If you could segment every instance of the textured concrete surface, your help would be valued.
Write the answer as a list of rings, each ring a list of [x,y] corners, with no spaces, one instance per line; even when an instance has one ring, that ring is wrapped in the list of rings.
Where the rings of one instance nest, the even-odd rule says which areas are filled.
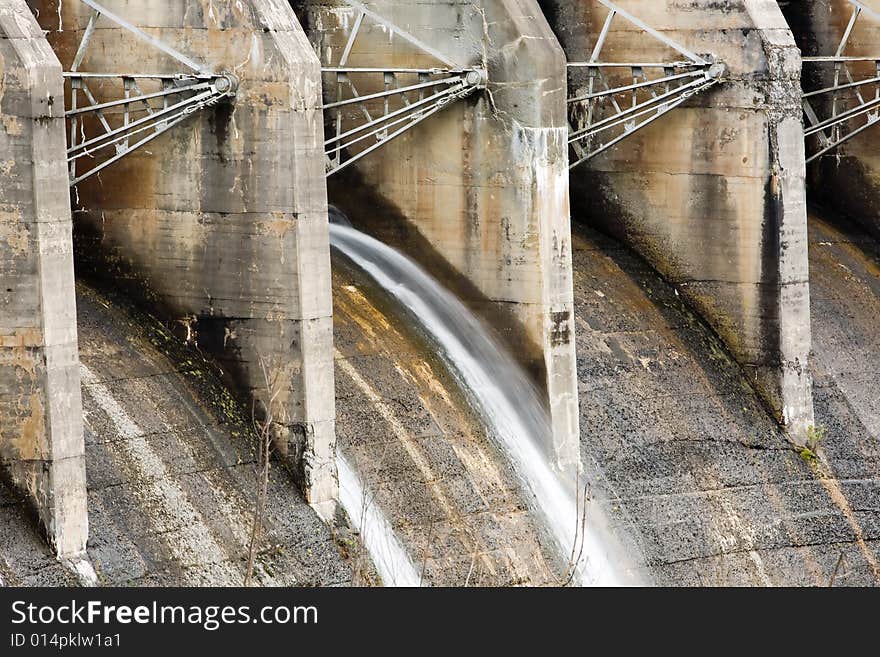
[[[37,516],[50,543],[62,557],[74,557],[84,551],[88,530],[79,381],[70,210],[65,162],[62,69],[24,1],[14,0],[0,4],[0,461],[10,482],[23,493]]]
[[[459,102],[357,163],[355,172],[330,181],[330,200],[346,212],[357,226],[376,236],[397,222],[401,248],[442,279],[441,268],[451,269],[470,283],[459,294],[482,315],[504,329],[504,336],[546,392],[555,432],[546,452],[558,471],[573,472],[577,463],[577,417],[573,345],[565,107],[566,85],[563,53],[533,0],[502,0],[423,2],[381,0],[365,3],[369,8],[461,66],[483,66],[489,73],[488,91]],[[291,0],[324,62],[336,65],[347,42],[358,11],[342,0]],[[351,66],[437,66],[443,64],[368,18],[364,21],[347,63]],[[374,196],[366,206],[357,190],[366,186]],[[363,85],[361,94],[375,90]],[[326,85],[328,95],[337,86]]]
[[[84,390],[89,509],[92,529],[87,553],[103,585],[162,586],[188,585],[215,586],[241,585],[244,575],[257,488],[253,436],[241,410],[214,374],[215,370],[196,353],[172,337],[164,325],[135,311],[126,304],[121,306],[81,285],[78,295]],[[255,584],[311,586],[344,585],[351,581],[350,566],[340,555],[334,536],[300,495],[287,471],[277,461],[272,467],[266,517],[266,533],[258,545]],[[5,488],[0,489],[0,576],[11,585],[76,584],[36,535],[19,499]]]
[[[851,431],[853,439],[857,439],[868,448],[880,441],[880,397],[876,388],[877,374],[880,368],[880,254],[877,242],[867,237],[854,226],[838,220],[833,223],[822,219],[820,213],[811,216],[811,274],[815,292],[813,299],[813,311],[816,336],[813,362],[816,375],[817,396],[821,397],[830,393],[837,397],[843,395],[858,423]]]
[[[206,110],[77,187],[75,216],[79,268],[137,296],[163,316],[176,322],[178,332],[221,361],[230,378],[242,393],[266,402],[268,377],[280,391],[272,414],[279,443],[286,451],[309,500],[331,518],[337,493],[335,473],[331,307],[319,63],[285,0],[245,0],[234,2],[151,0],[144,2],[105,0],[104,6],[163,42],[219,72],[234,72],[241,82],[235,101]],[[106,19],[99,20],[80,70],[98,72],[180,73],[183,66]],[[71,1],[31,0],[62,64],[70,66],[91,12],[85,4]],[[94,85],[99,101],[121,91]]]
[[[865,235],[863,230],[836,217],[832,223],[818,211],[811,215],[810,224],[812,302],[815,334],[813,364],[817,424],[825,430],[823,448],[827,458],[827,467],[840,481],[841,488],[851,502],[851,512],[863,529],[864,541],[869,542],[878,537],[878,495],[880,491],[880,396],[877,391],[877,375],[880,367],[880,244]]]
[[[388,520],[426,586],[466,586],[551,585],[560,583],[564,567],[556,562],[554,546],[547,543],[518,486],[516,476],[484,430],[443,365],[395,313],[395,305],[346,266],[343,257],[334,257],[334,292],[339,450],[356,466],[368,492],[368,503],[376,506]],[[370,576],[359,571],[361,553],[355,552],[354,566],[357,583],[370,582]]]
[[[809,171],[810,194],[837,213],[846,215],[853,221],[860,224],[880,240],[880,159],[876,147],[876,125],[811,165]],[[853,6],[843,0],[811,0],[811,2],[780,2],[800,48],[806,56],[835,54],[852,14]],[[842,55],[848,56],[880,57],[880,19],[869,12],[862,12],[854,28],[848,45]],[[812,89],[833,86],[834,65],[810,65],[804,69]],[[873,62],[849,64],[854,81],[876,77],[877,71]],[[866,3],[870,8],[880,9],[876,3]],[[826,107],[825,117],[831,115],[830,108]],[[870,100],[872,94],[868,91],[865,98]]]
[[[800,58],[777,3],[763,0],[698,0],[694,2],[620,0],[619,5],[694,52],[715,54],[728,68],[723,85],[697,97],[571,173],[573,214],[635,248],[679,290],[723,339],[740,364],[748,368],[766,402],[799,440],[813,420],[807,359],[810,347],[803,139],[801,133]],[[542,0],[541,4],[571,61],[588,61],[608,11],[595,0]],[[683,57],[619,17],[613,24],[603,51],[603,61],[678,61]],[[573,90],[583,89],[585,80],[574,74],[569,83]]]
[[[816,402],[820,421],[827,430],[818,461],[801,454],[783,435],[722,344],[670,286],[659,280],[648,264],[613,241],[589,230],[577,230],[574,245],[576,310],[583,460],[595,482],[594,497],[601,499],[617,529],[641,557],[650,580],[665,585],[807,585],[877,585],[880,579],[876,565],[880,554],[880,481],[876,464],[877,443],[861,429],[847,399],[817,367]],[[822,337],[817,362],[844,357],[844,350],[830,345],[865,344],[867,336],[844,343],[847,325],[837,308],[830,309],[821,285],[815,310]],[[842,281],[835,253],[817,277]],[[849,306],[847,316],[857,315],[868,326],[877,302],[868,307]],[[870,413],[869,393],[864,393],[860,414]]]

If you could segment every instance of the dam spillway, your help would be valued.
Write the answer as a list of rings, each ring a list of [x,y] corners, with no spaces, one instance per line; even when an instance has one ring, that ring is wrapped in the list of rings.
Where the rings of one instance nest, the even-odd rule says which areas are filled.
[[[569,577],[582,584],[611,586],[634,580],[620,554],[612,554],[612,546],[602,542],[596,531],[597,526],[580,527],[580,516],[594,518],[597,514],[579,488],[579,479],[566,480],[565,473],[552,470],[552,456],[541,453],[542,437],[551,431],[549,417],[536,391],[522,370],[485,327],[458,301],[410,260],[377,241],[347,226],[331,224],[331,245],[350,260],[405,309],[411,322],[425,335],[463,391],[489,434],[495,437],[499,450],[509,461],[509,466],[517,475],[533,510],[543,520],[544,528],[556,545],[558,562],[572,560]]]
[[[635,582],[668,585],[864,585],[878,582],[876,391],[878,287],[873,91],[880,6],[841,0],[810,3],[611,0],[546,1],[254,0],[241,1],[10,0],[0,7],[0,456],[2,464],[0,577],[4,583],[87,583],[89,568],[102,584],[237,584],[250,568],[256,584],[379,584],[388,562],[408,564],[403,582],[440,586],[576,584],[552,516],[568,505],[573,539],[602,536],[580,555],[585,563],[611,545]],[[394,293],[400,271],[381,281],[332,252],[327,201],[344,210],[357,230],[435,281],[407,301]],[[429,308],[445,297],[493,337],[477,383],[430,326]],[[372,525],[393,536],[397,556],[372,563],[349,505],[340,505],[339,454],[374,508]],[[536,471],[573,484],[564,505],[528,486]],[[496,418],[473,390],[519,390]],[[265,500],[257,444],[264,438],[273,457]],[[263,517],[258,551],[247,548],[256,515]],[[585,531],[575,529],[584,489],[589,500]],[[621,583],[597,575],[578,583]]]

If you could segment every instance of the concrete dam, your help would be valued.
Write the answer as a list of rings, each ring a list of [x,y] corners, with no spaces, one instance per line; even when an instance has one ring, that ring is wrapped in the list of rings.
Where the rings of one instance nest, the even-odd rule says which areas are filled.
[[[880,155],[871,144],[880,116],[880,3],[876,0],[369,0],[0,0],[0,585],[17,586],[876,586],[880,576]]]

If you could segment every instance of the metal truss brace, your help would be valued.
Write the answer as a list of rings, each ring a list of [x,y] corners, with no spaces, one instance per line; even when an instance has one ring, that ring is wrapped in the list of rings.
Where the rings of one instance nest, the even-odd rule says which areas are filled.
[[[570,168],[575,168],[602,153],[679,106],[693,96],[721,82],[727,69],[711,55],[697,55],[609,0],[597,0],[609,10],[589,60],[585,62],[569,62],[568,67],[574,83],[570,86],[574,91],[568,101],[570,128],[569,142],[573,153]],[[681,56],[681,60],[665,62],[608,62],[601,58],[613,23],[617,17],[625,20]]]
[[[805,120],[805,135],[807,142],[807,164],[812,162],[837,149],[843,144],[859,135],[880,121],[880,55],[873,57],[852,57],[844,54],[849,44],[855,27],[864,14],[880,22],[880,13],[857,0],[846,0],[852,7],[852,13],[839,44],[833,54],[803,57],[805,70],[803,77],[804,88],[802,97]],[[807,87],[817,82],[819,86],[813,90]]]
[[[67,155],[71,187],[94,175],[168,131],[203,108],[215,105],[223,99],[234,96],[239,82],[232,74],[213,74],[209,68],[176,51],[105,8],[94,0],[78,0],[93,10],[69,70],[64,73],[69,103],[65,113],[69,126],[69,139]],[[170,74],[112,73],[80,71],[97,24],[100,19],[109,20],[167,55],[185,67],[183,72]]]
[[[366,7],[363,3],[345,0],[354,9],[356,17],[339,61],[324,67],[325,89],[336,88],[335,99],[324,104],[325,119],[333,134],[324,142],[328,177],[343,170],[457,101],[485,88],[488,82],[486,72],[481,68],[459,68],[448,57]],[[442,65],[434,68],[350,67],[348,63],[364,21],[370,21],[399,37]]]
[[[97,74],[70,72],[64,75],[70,86],[71,103],[65,114],[69,121],[69,140],[67,154],[71,187],[94,175],[168,131],[201,109],[215,105],[222,99],[234,95],[238,84],[233,76],[115,74]],[[92,91],[93,87],[105,88],[112,84],[117,90],[121,87],[124,98],[99,103]],[[142,84],[145,88],[156,87],[155,91],[148,92],[142,91]],[[79,105],[80,96],[86,100],[85,104]]]

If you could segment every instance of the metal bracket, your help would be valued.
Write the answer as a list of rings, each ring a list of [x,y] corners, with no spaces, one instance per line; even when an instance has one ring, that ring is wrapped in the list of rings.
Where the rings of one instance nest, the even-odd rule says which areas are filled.
[[[710,55],[699,55],[654,29],[640,19],[608,0],[597,0],[609,11],[588,62],[572,62],[568,64],[570,76],[577,76],[570,85],[573,95],[568,99],[570,128],[569,143],[572,149],[570,168],[574,168],[592,159],[679,106],[687,100],[723,81],[726,71],[726,66]],[[601,59],[614,20],[618,17],[628,22],[677,53],[685,59],[669,62],[608,62]]]
[[[71,103],[65,114],[69,122],[69,141],[67,153],[71,187],[92,176],[168,131],[201,109],[215,105],[223,99],[235,95],[239,81],[232,75],[213,76],[180,74],[175,75],[111,74],[67,72],[64,77],[70,86]],[[100,88],[102,97],[111,97],[110,85],[115,87],[120,98],[103,102],[97,102],[92,87]],[[79,105],[80,95],[85,98],[87,104]]]
[[[355,11],[356,17],[339,61],[333,66],[330,62],[323,68],[325,89],[336,88],[336,99],[324,105],[325,118],[334,133],[324,142],[328,177],[348,167],[455,102],[486,88],[488,81],[486,70],[456,67],[449,58],[369,9],[362,3],[351,0],[345,0]],[[348,63],[364,21],[369,21],[398,36],[442,65],[434,68],[350,67]],[[369,89],[366,94],[358,89]]]
[[[67,155],[71,187],[94,175],[168,131],[201,109],[215,105],[223,99],[235,96],[239,83],[235,76],[227,73],[215,74],[206,66],[195,61],[140,30],[93,0],[78,0],[93,10],[70,69],[64,73],[69,104],[64,114],[69,123],[69,139]],[[98,21],[102,18],[111,21],[185,66],[186,72],[171,74],[111,73],[80,71]]]
[[[841,145],[857,136],[880,121],[880,56],[870,57],[851,57],[844,54],[860,18],[865,14],[880,22],[880,12],[872,9],[857,0],[846,0],[852,7],[852,13],[841,40],[833,55],[803,57],[804,67],[803,83],[805,87],[802,96],[805,121],[805,132],[808,164],[833,151],[837,151]],[[808,89],[811,80],[819,80],[818,88]]]

